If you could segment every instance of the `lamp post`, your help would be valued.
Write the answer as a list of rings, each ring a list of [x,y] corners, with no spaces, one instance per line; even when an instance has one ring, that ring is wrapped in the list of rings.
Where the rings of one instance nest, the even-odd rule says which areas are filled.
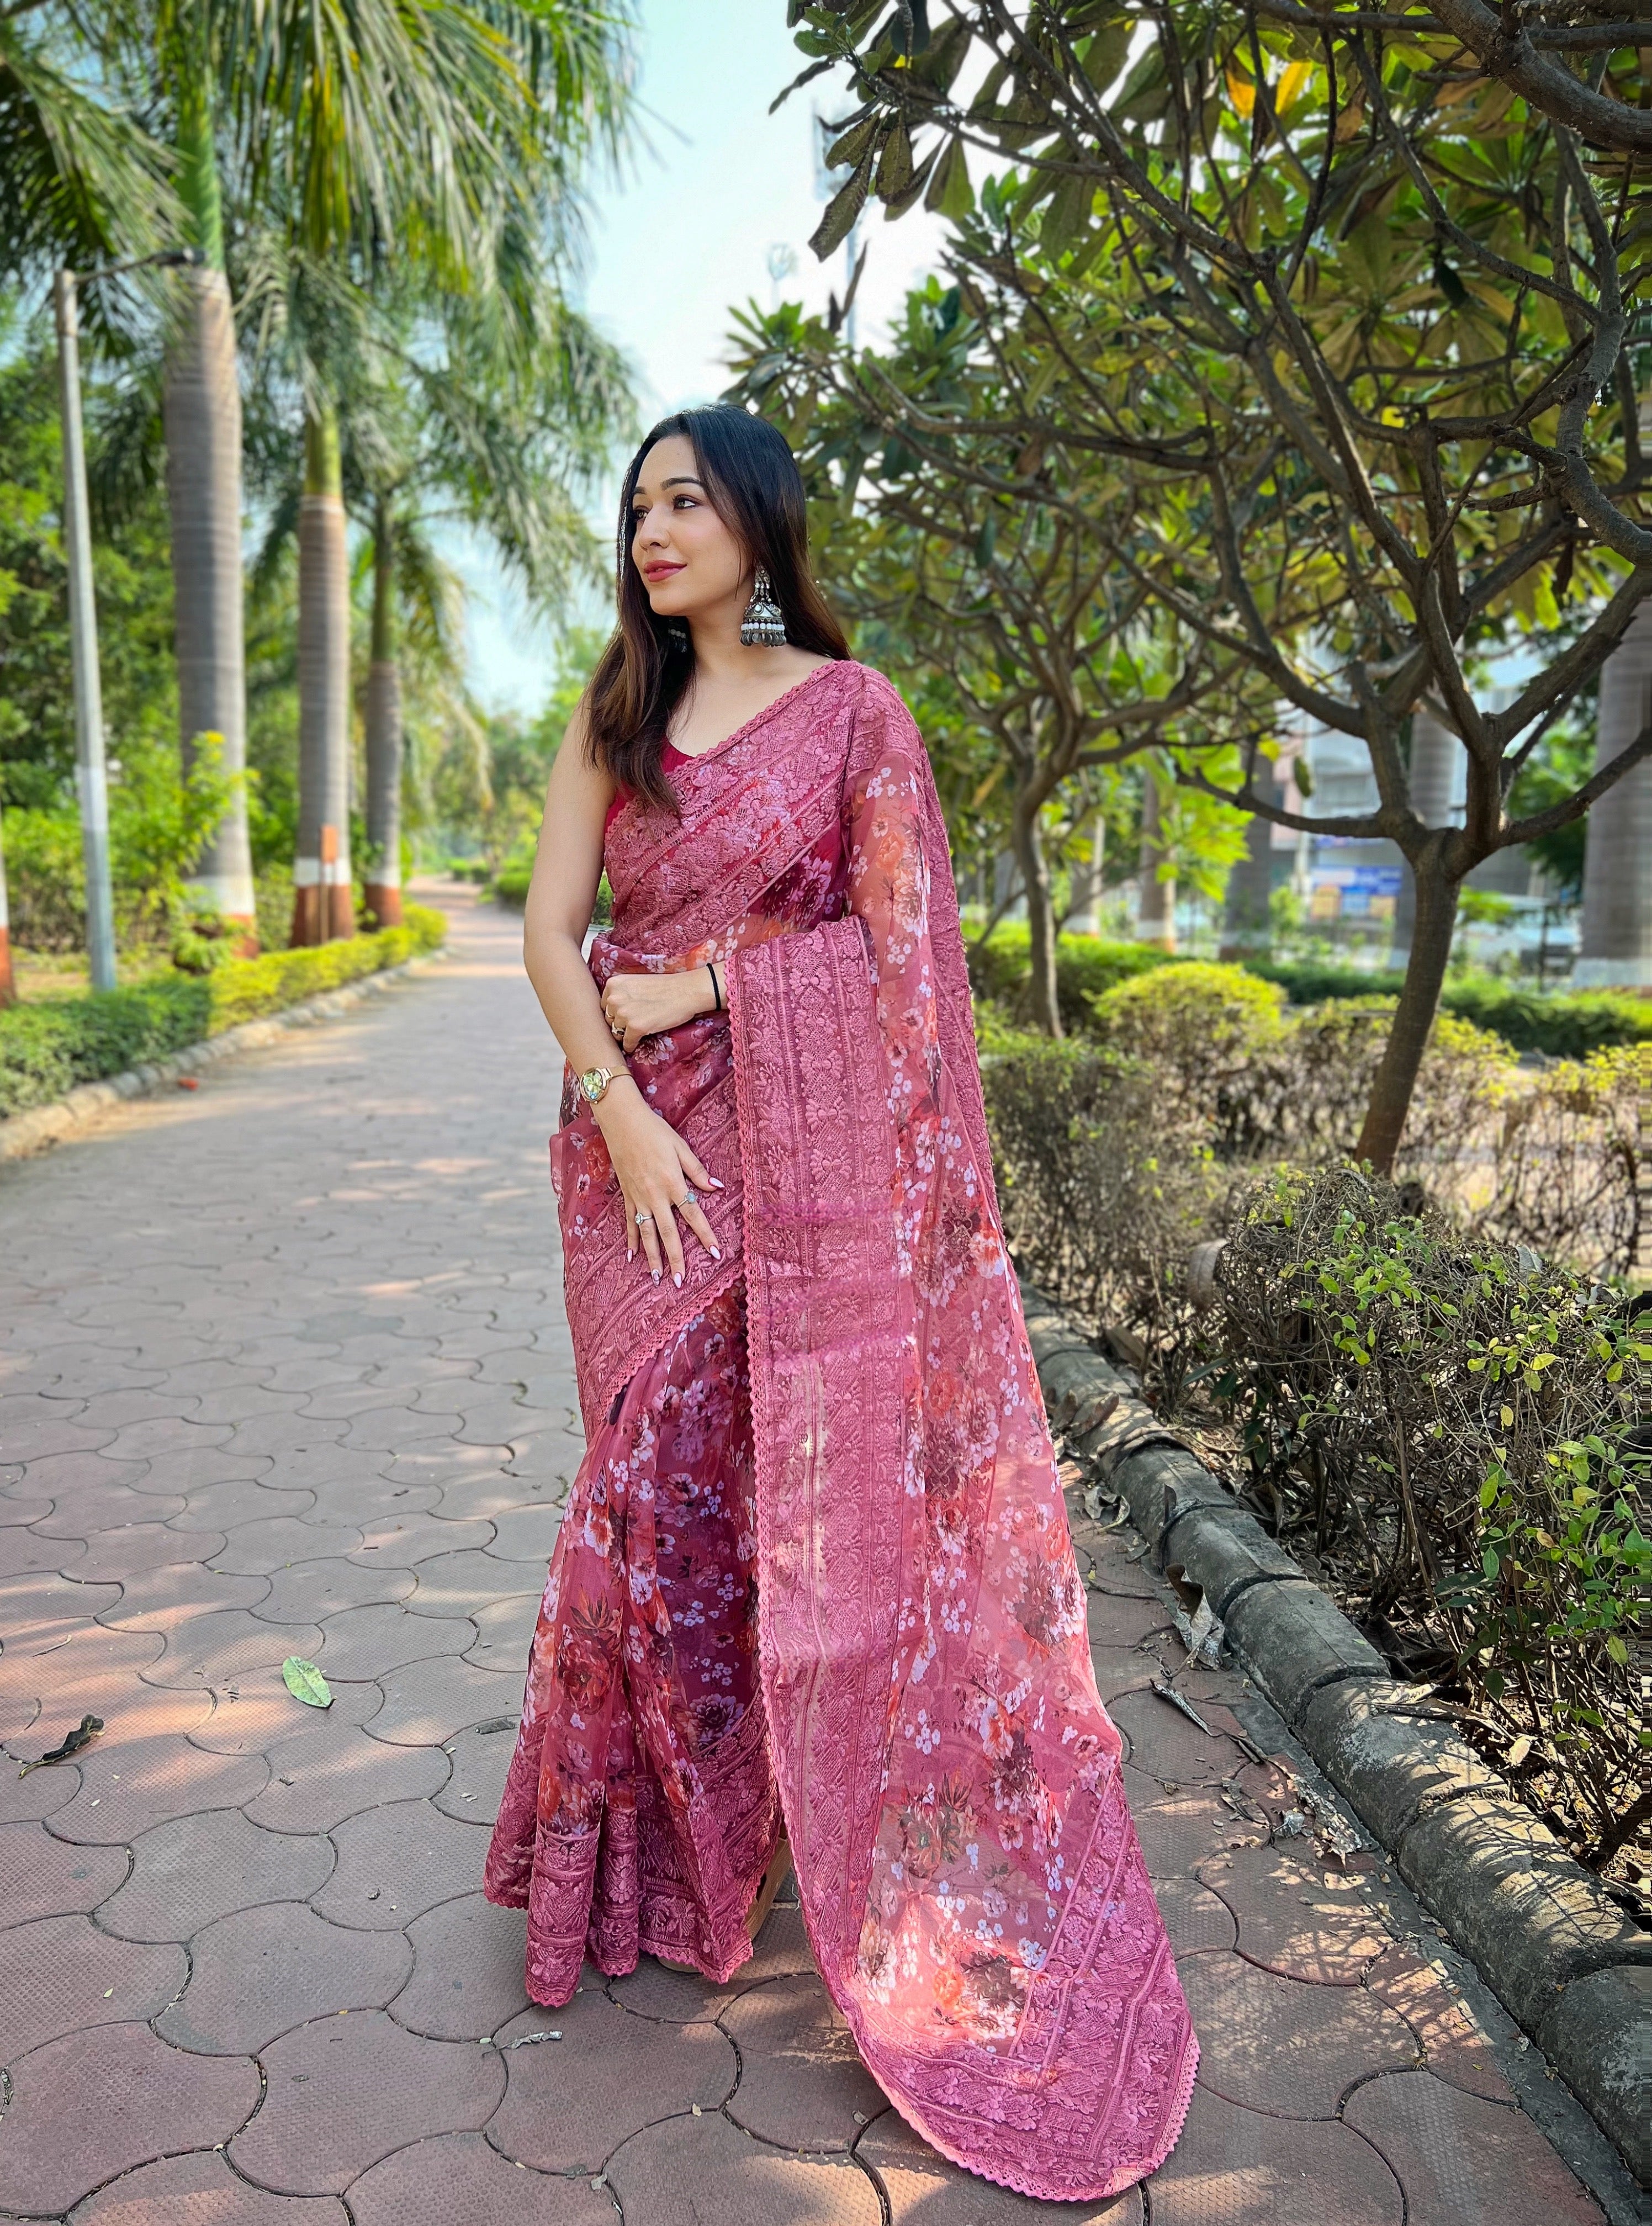
[[[79,798],[86,871],[88,949],[93,990],[111,989],[117,983],[105,759],[79,364],[79,288],[144,267],[181,267],[200,261],[194,250],[175,250],[107,267],[79,279],[67,268],[56,271],[54,284],[64,476],[63,526],[67,571]]]

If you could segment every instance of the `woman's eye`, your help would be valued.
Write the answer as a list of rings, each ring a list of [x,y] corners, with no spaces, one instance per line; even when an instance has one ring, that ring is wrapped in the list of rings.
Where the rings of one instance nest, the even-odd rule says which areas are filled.
[[[689,508],[698,506],[694,499],[683,494],[680,494],[675,499],[674,508]]]

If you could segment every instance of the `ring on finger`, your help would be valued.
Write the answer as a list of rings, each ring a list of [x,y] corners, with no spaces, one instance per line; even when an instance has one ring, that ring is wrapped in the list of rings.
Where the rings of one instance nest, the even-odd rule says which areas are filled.
[[[679,1203],[680,1207],[686,1208],[696,1205],[699,1202],[697,1192],[690,1186],[686,1190]]]
[[[639,1212],[633,1217],[636,1224],[640,1228],[644,1224],[653,1224],[656,1218],[651,1213]]]

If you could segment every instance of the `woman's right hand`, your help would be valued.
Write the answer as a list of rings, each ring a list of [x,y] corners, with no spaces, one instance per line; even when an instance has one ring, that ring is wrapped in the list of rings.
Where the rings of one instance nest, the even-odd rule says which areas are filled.
[[[667,1271],[679,1287],[685,1269],[678,1216],[715,1260],[721,1257],[714,1232],[693,1192],[724,1187],[705,1168],[689,1144],[647,1103],[629,1076],[617,1078],[594,1110],[625,1199],[628,1258],[641,1246],[655,1282]]]

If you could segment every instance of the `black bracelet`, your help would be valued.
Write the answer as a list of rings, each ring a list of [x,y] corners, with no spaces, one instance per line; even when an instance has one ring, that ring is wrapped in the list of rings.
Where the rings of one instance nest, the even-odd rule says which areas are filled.
[[[708,962],[708,970],[710,976],[714,994],[714,1009],[720,1014],[724,1008],[722,995],[716,967],[715,962]]]

